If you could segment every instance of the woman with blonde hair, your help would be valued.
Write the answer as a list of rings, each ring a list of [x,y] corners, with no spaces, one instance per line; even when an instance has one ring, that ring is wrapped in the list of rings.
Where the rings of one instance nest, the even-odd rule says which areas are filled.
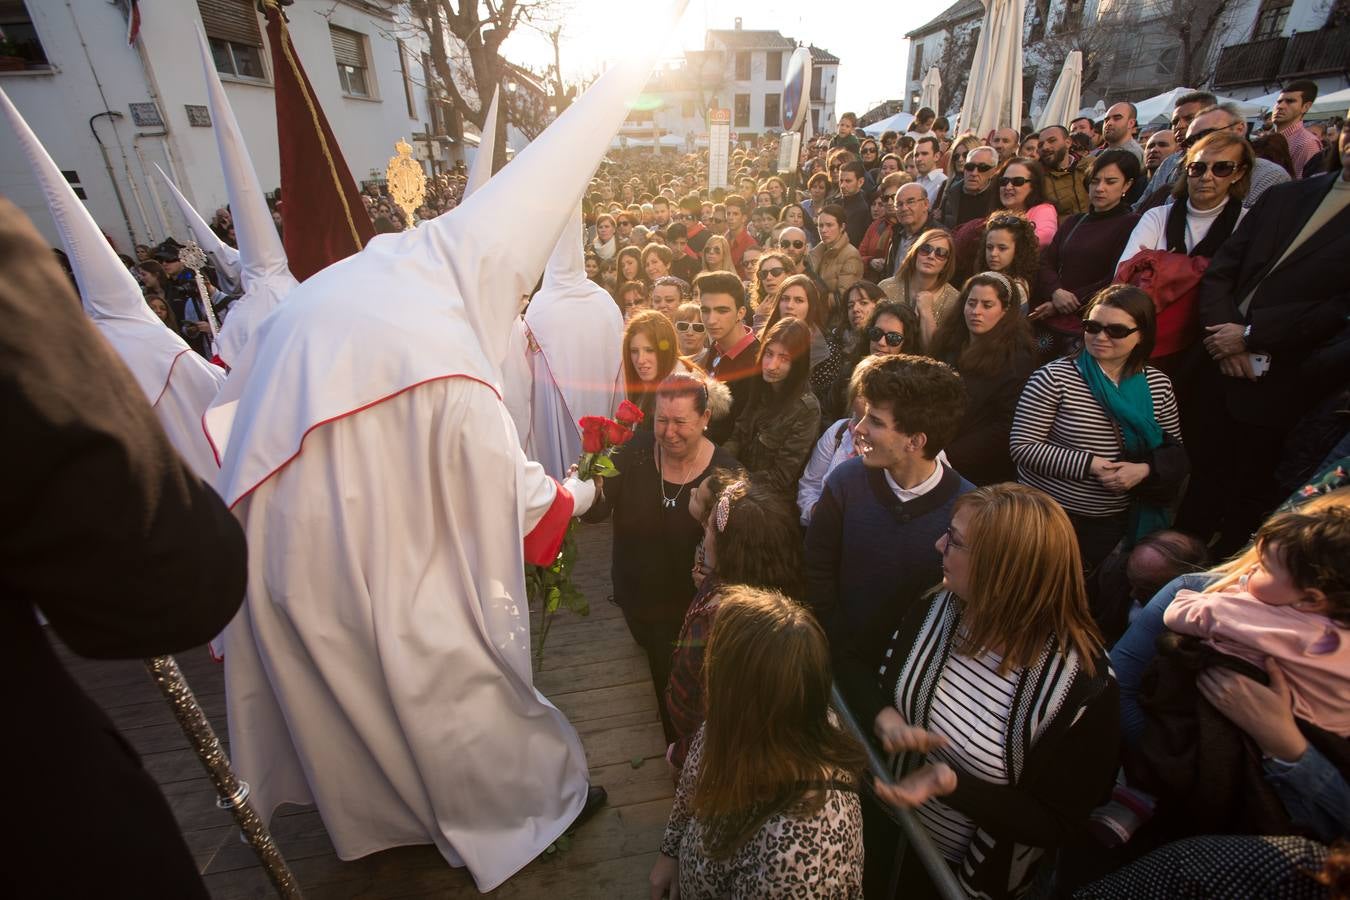
[[[1074,530],[1061,506],[1043,492],[1014,483],[981,487],[957,498],[950,527],[936,544],[943,560],[943,582],[927,603],[914,606],[893,636],[880,669],[842,648],[836,671],[858,720],[870,723],[885,750],[896,755],[897,776],[924,762],[948,764],[956,773],[955,789],[948,797],[925,804],[914,813],[970,895],[997,898],[1017,896],[1035,880],[1037,860],[1079,833],[1088,813],[1108,795],[1117,770],[1118,696],[1090,610]],[[891,867],[897,831],[883,811],[869,802],[865,807],[869,896],[882,896]],[[900,872],[901,889],[913,890],[927,878],[909,853]]]
[[[703,266],[700,272],[728,272],[734,274],[739,278],[733,259],[732,248],[726,238],[720,235],[712,235],[708,240],[704,247],[702,254]]]
[[[934,228],[923,232],[906,253],[894,277],[883,280],[879,285],[890,299],[906,304],[915,312],[920,324],[921,342],[915,343],[922,348],[929,345],[945,314],[959,294],[959,290],[951,284],[955,271],[954,245],[951,234],[944,229]]]
[[[633,313],[627,322],[623,336],[623,371],[627,399],[639,406],[646,418],[636,427],[649,431],[653,429],[654,396],[659,385],[673,372],[688,374],[699,370],[695,363],[681,354],[676,329],[669,318],[655,310],[645,309]]]
[[[812,613],[777,592],[732,585],[724,590],[705,654],[706,717],[683,768],[659,856],[650,876],[651,898],[804,897],[837,900],[861,897],[864,848],[857,779],[865,758],[855,739],[837,726],[829,708],[832,680],[828,641]],[[942,791],[944,773],[926,770],[901,785],[907,806],[917,804]]]

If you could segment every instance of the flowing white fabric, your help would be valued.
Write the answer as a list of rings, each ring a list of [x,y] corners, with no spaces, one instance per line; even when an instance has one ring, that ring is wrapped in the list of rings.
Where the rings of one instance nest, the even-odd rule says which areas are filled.
[[[1037,121],[1036,127],[1038,131],[1054,124],[1067,128],[1069,123],[1077,116],[1081,101],[1082,63],[1082,51],[1074,50],[1069,53],[1055,84]]]
[[[202,425],[202,415],[225,382],[226,374],[221,368],[202,359],[195,351],[185,348],[176,361],[159,398],[151,398],[154,410],[171,443],[196,474],[208,483],[214,485],[219,472],[213,452]]]
[[[584,416],[612,416],[622,396],[622,362],[623,318],[608,292],[585,277],[581,222],[579,212],[558,239],[545,272],[543,285],[526,310],[524,321],[539,352],[530,354],[533,384],[532,425],[527,450],[529,457],[540,462],[552,477],[560,479],[581,454],[581,434],[577,421]]]
[[[199,28],[195,32],[207,87],[207,96],[229,199],[239,252],[243,295],[232,303],[217,339],[216,352],[227,365],[234,366],[259,325],[299,284],[290,271],[284,249],[238,124],[225,94],[204,36]]]
[[[301,456],[235,507],[250,545],[250,570],[247,603],[227,630],[225,662],[231,748],[235,768],[252,787],[252,802],[266,820],[280,802],[317,803],[339,858],[352,859],[393,846],[433,842],[452,865],[467,865],[481,891],[491,890],[544,850],[580,813],[588,787],[587,765],[579,739],[564,717],[532,687],[521,538],[551,505],[557,486],[517,448],[512,422],[492,389],[468,378],[447,378],[417,388],[312,432]]]
[[[517,316],[512,325],[511,338],[502,367],[502,398],[516,427],[520,445],[528,449],[533,411],[533,375],[531,359],[533,351],[523,316]]]
[[[983,139],[994,129],[1009,127],[1020,131],[1022,119],[1022,34],[1025,0],[982,0],[985,11],[960,115],[960,129],[972,131]]]
[[[920,107],[926,107],[933,110],[941,115],[940,98],[940,93],[942,82],[939,67],[935,65],[929,69],[922,82],[921,88]]]
[[[492,99],[485,117],[484,125],[480,133],[480,141],[467,174],[462,200],[483,186],[492,177],[493,158],[495,154],[497,120],[500,88],[494,88]]]
[[[239,251],[222,241],[158,164],[154,163],[154,167],[169,190],[193,238],[211,258],[215,267],[220,287],[228,293],[235,293],[241,286],[241,268]]]

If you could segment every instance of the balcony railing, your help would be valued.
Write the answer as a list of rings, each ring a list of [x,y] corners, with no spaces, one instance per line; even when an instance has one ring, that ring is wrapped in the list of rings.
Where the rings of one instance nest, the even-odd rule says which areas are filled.
[[[1278,80],[1282,62],[1289,39],[1284,37],[1276,37],[1263,40],[1227,46],[1222,49],[1215,71],[1214,81],[1215,87],[1257,83],[1268,83]]]
[[[1310,76],[1350,71],[1350,28],[1341,27],[1300,33],[1291,37],[1284,55],[1280,73],[1281,77]]]
[[[1288,37],[1277,37],[1224,47],[1220,54],[1214,77],[1214,86],[1221,87],[1249,84],[1270,84],[1301,77],[1350,72],[1350,28],[1339,27],[1305,32]]]

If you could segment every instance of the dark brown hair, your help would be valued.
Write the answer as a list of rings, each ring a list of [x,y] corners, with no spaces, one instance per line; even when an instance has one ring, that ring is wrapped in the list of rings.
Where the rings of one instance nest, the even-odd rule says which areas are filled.
[[[813,614],[778,592],[733,585],[723,590],[705,656],[704,672],[707,706],[701,755],[695,775],[691,808],[705,828],[705,848],[712,859],[730,858],[774,815],[786,812],[798,817],[807,817],[822,809],[827,793],[816,786],[825,778],[847,777],[861,770],[864,758],[857,741],[832,723],[829,712],[832,678],[828,641]]]
[[[959,375],[950,366],[929,358],[907,354],[889,356],[868,356],[859,363],[852,377],[857,384],[851,388],[873,405],[884,404],[888,407],[898,433],[926,435],[924,456],[931,461],[956,436],[966,408],[967,394]]]
[[[1317,589],[1325,594],[1329,604],[1327,616],[1343,628],[1350,628],[1350,509],[1345,506],[1331,506],[1314,512],[1292,511],[1275,515],[1258,530],[1255,543],[1259,552],[1268,551],[1279,559],[1296,586],[1303,590]]]
[[[1130,316],[1138,328],[1139,342],[1129,356],[1122,371],[1122,377],[1129,377],[1143,370],[1152,354],[1156,338],[1156,311],[1151,297],[1141,288],[1126,284],[1111,284],[1096,293],[1083,309],[1082,316],[1085,321],[1096,307],[1103,306],[1118,309]]]
[[[1034,341],[1028,320],[1022,315],[1008,278],[996,273],[979,273],[967,280],[953,308],[943,317],[935,334],[930,352],[933,357],[953,365],[964,375],[995,375],[1001,372],[1011,373],[1018,368],[1019,361],[1033,358]],[[978,341],[973,341],[963,312],[973,288],[986,285],[994,290],[1004,310],[1003,315],[990,331]]]

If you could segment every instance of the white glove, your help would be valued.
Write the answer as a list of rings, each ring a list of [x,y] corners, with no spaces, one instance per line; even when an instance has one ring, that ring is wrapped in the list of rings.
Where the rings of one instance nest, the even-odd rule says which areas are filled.
[[[568,477],[562,484],[563,488],[567,490],[574,500],[573,516],[578,517],[585,514],[594,503],[596,492],[596,484],[593,480],[583,481],[573,477]]]

